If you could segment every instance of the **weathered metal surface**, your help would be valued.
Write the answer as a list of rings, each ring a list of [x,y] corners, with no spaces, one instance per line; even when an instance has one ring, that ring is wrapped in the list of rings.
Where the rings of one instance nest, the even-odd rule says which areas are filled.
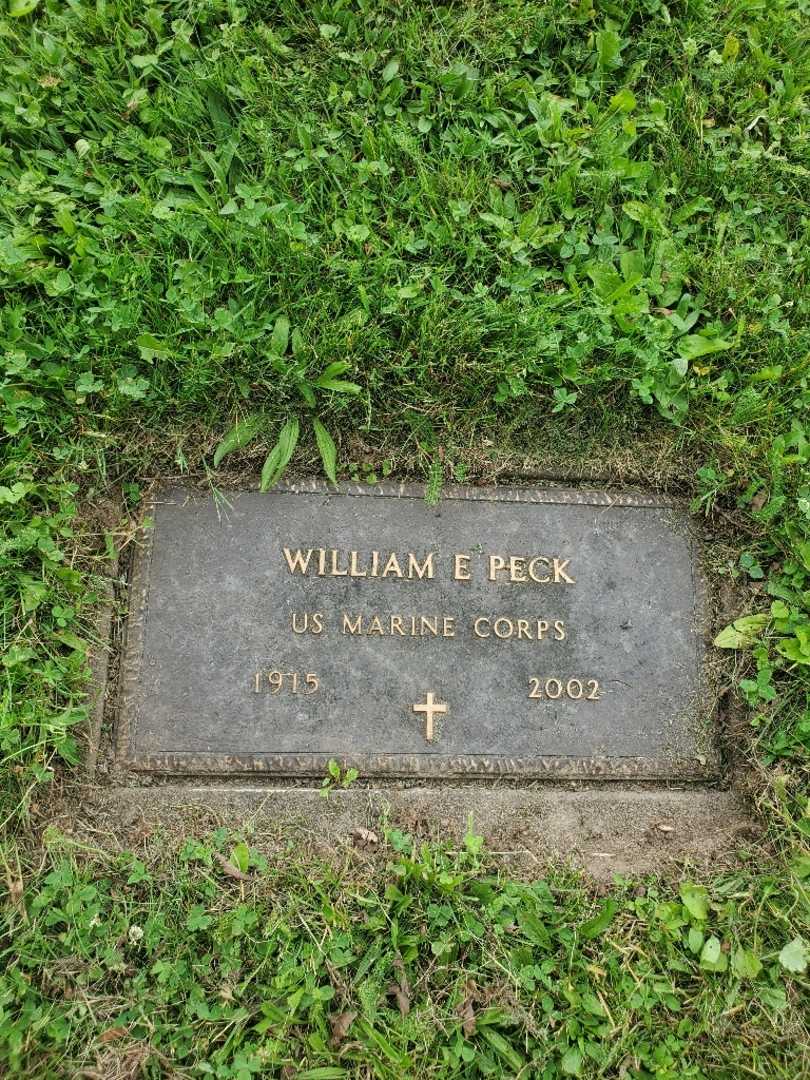
[[[437,507],[427,507],[419,487],[344,485],[336,489],[309,481],[274,491],[230,493],[224,503],[180,489],[162,493],[145,512],[155,525],[144,531],[133,574],[120,692],[117,743],[119,760],[135,769],[196,774],[259,773],[297,776],[322,774],[332,759],[357,767],[364,776],[645,779],[704,778],[715,769],[703,680],[705,600],[687,515],[673,503],[649,495],[552,490],[448,488]]]

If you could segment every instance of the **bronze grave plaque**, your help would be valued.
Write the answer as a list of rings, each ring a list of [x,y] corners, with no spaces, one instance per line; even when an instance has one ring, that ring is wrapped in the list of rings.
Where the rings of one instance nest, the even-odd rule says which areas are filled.
[[[161,492],[148,509],[132,578],[117,720],[118,758],[132,769],[172,773],[322,776],[331,760],[358,767],[362,776],[653,779],[700,779],[715,773],[709,696],[703,675],[706,613],[697,549],[685,511],[666,498],[604,491],[450,488],[436,507],[426,505],[421,487],[345,485],[335,488],[312,481],[275,490],[234,492],[219,500],[180,488]]]

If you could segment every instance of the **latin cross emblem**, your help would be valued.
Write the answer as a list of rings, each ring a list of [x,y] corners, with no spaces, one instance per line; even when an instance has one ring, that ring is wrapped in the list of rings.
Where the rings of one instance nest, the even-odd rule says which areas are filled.
[[[432,742],[434,737],[434,715],[446,714],[448,710],[447,704],[436,701],[432,692],[427,692],[425,703],[414,703],[412,708],[415,713],[425,713],[425,737],[427,742]]]

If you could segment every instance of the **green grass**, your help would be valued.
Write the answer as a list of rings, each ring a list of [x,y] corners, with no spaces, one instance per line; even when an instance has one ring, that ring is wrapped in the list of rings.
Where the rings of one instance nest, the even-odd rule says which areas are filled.
[[[0,1063],[41,1076],[130,1067],[101,1034],[120,1019],[138,1068],[240,1076],[236,1055],[268,1055],[267,1072],[344,1067],[349,1075],[504,1075],[795,1077],[808,1068],[800,998],[806,987],[810,615],[810,326],[808,319],[810,8],[800,2],[574,4],[557,2],[263,4],[9,1],[0,22],[0,396],[0,604],[2,611],[0,807],[9,898],[0,922]],[[617,886],[617,915],[603,935],[584,941],[577,927],[597,909],[584,884],[552,870],[546,886],[490,881],[493,867],[431,849],[412,858],[387,848],[367,888],[321,867],[312,894],[274,865],[239,897],[188,862],[149,868],[159,886],[131,880],[110,855],[37,851],[29,810],[80,763],[87,717],[88,661],[103,569],[132,539],[131,515],[154,476],[173,474],[216,485],[316,464],[341,477],[423,476],[434,498],[444,483],[496,475],[503,460],[602,462],[631,461],[640,448],[657,459],[624,467],[621,475],[675,484],[718,537],[713,570],[743,597],[726,637],[725,693],[745,710],[735,752],[753,775],[769,831],[767,860],[706,884],[714,906],[697,927],[673,884],[640,898]],[[327,967],[308,932],[284,914],[297,903],[310,910],[314,937],[359,958],[383,921],[379,971],[400,955],[415,996],[407,1018],[359,992],[358,960]],[[496,1018],[459,1050],[458,996],[471,979]],[[438,924],[430,906],[449,909],[448,927],[476,917],[485,929],[454,937],[454,955],[432,954],[421,928]],[[501,900],[519,912],[541,906],[549,937],[538,942],[519,920],[507,947],[493,910]],[[130,912],[167,922],[154,945],[119,939]],[[256,1030],[263,1003],[282,1008],[303,987],[283,1036]],[[327,1014],[359,1012],[344,1046],[330,1049]],[[704,924],[722,948],[715,971],[690,932]],[[241,986],[251,967],[270,968],[233,1001],[217,1004],[220,985]],[[547,961],[555,966],[529,988],[518,971]],[[178,978],[151,970],[176,953]],[[445,860],[453,887],[423,867]],[[583,1003],[600,989],[609,1017]],[[243,908],[260,921],[233,934]],[[311,989],[329,984],[336,998],[318,1002]],[[196,904],[212,922],[188,928]],[[740,948],[758,957],[734,967]]]
[[[789,937],[792,913],[782,906],[783,884],[774,873],[751,873],[753,864],[704,886],[685,881],[678,887],[618,883],[607,897],[594,897],[576,875],[558,868],[547,879],[528,882],[496,873],[473,832],[458,852],[390,830],[380,858],[352,850],[325,868],[294,843],[266,858],[260,840],[235,844],[223,828],[203,842],[154,836],[137,855],[104,853],[51,834],[25,905],[12,912],[1,1003],[14,1002],[14,1012],[0,1020],[8,1065],[30,1076],[78,1075],[97,1076],[210,1076],[243,1080],[255,1075],[309,1078],[430,1076],[613,1077],[664,1080],[749,1076],[789,1080],[808,1074],[808,1053],[801,941]]]

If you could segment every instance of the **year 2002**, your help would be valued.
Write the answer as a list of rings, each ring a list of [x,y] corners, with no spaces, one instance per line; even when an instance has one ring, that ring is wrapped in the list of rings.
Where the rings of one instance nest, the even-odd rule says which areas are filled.
[[[552,678],[541,679],[533,677],[529,679],[529,690],[528,697],[532,699],[551,700],[556,700],[563,697],[573,700],[585,700],[596,701],[601,697],[599,682],[595,679],[587,679],[571,678],[567,680]]]
[[[276,694],[280,692],[309,695],[316,693],[319,688],[319,680],[317,675],[313,673],[285,672],[278,670],[256,671],[254,678],[254,692],[258,693],[265,692]]]

